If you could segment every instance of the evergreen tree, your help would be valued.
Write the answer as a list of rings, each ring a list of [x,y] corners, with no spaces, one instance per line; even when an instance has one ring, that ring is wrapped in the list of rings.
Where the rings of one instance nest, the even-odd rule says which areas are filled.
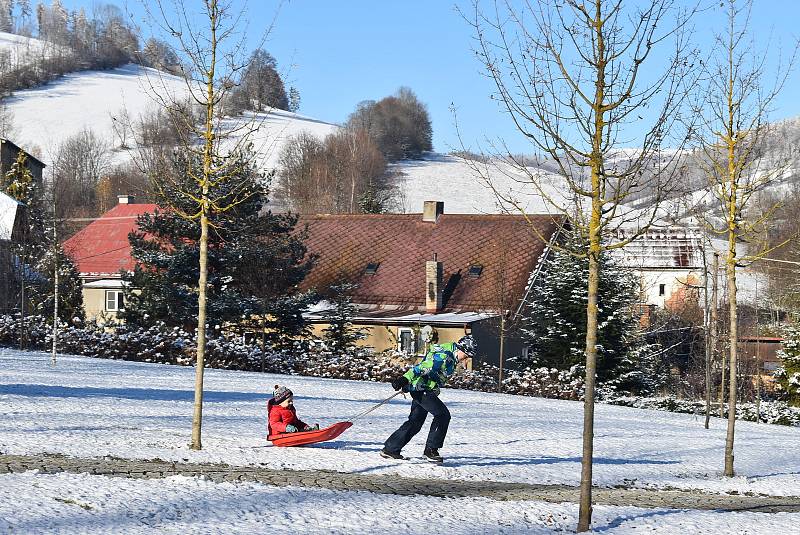
[[[54,309],[55,285],[54,271],[57,265],[59,272],[59,291],[58,314],[60,320],[65,323],[69,323],[75,318],[83,319],[85,315],[82,294],[82,283],[77,268],[70,257],[66,255],[59,243],[53,248],[49,249],[46,254],[34,264],[34,271],[41,276],[31,288],[32,313],[46,318],[51,321]]]
[[[800,406],[800,327],[796,326],[788,327],[784,336],[783,349],[778,352],[778,356],[783,361],[781,367],[776,370],[775,375],[779,389],[784,395],[789,404],[793,406]]]
[[[10,33],[14,31],[13,10],[13,4],[12,0],[0,0],[0,31]]]
[[[47,209],[41,185],[36,182],[27,165],[27,154],[20,150],[17,157],[0,185],[2,190],[26,206],[24,237],[22,243],[15,245],[15,253],[21,261],[21,276],[25,277],[26,289],[26,309],[36,314],[51,318],[54,307],[55,268],[57,264],[59,271],[59,318],[66,321],[83,315],[82,286],[76,267],[65,254],[60,243],[54,242],[53,225],[58,224],[53,218],[52,210]]]
[[[540,260],[539,278],[523,308],[520,331],[529,351],[528,361],[519,361],[525,366],[540,366],[565,370],[583,363],[585,346],[588,268],[588,261],[555,248]],[[600,381],[606,382],[621,376],[633,367],[632,353],[638,346],[638,325],[632,309],[638,300],[638,282],[633,274],[619,265],[606,254],[600,259],[603,276],[600,281],[598,300],[599,305],[598,354],[597,374]]]
[[[20,150],[13,164],[3,178],[1,186],[2,191],[26,206],[26,212],[24,235],[26,249],[25,254],[33,258],[41,258],[49,245],[48,238],[45,228],[49,213],[45,210],[44,195],[40,184],[36,183],[27,163],[27,154]]]
[[[340,283],[330,287],[329,294],[327,299],[332,306],[321,314],[328,325],[323,331],[325,340],[330,350],[336,354],[352,354],[355,350],[357,341],[366,338],[367,334],[365,329],[354,325],[353,319],[357,313],[357,307],[353,304],[349,294],[357,285],[349,283]]]
[[[273,302],[294,293],[310,267],[301,234],[295,233],[296,215],[261,213],[269,197],[265,179],[255,168],[248,154],[238,154],[232,157],[215,161],[214,168],[232,179],[218,182],[213,195],[224,206],[227,196],[247,199],[225,212],[211,209],[208,254],[208,319],[210,324],[235,323],[250,319],[253,315],[280,314],[285,309]],[[123,279],[131,283],[124,293],[126,305],[121,317],[134,324],[150,325],[157,321],[189,329],[196,326],[197,292],[200,229],[196,223],[181,216],[177,211],[191,213],[192,205],[180,206],[182,197],[167,188],[160,192],[159,209],[155,213],[141,215],[138,222],[139,230],[129,236],[136,265],[133,272],[123,274]],[[202,162],[196,155],[178,151],[172,158],[171,165],[179,183],[184,180],[189,183],[192,174],[200,171]]]

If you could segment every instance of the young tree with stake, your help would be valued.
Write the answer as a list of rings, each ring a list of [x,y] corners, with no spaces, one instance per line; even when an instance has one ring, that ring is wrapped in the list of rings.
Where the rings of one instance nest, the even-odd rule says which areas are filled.
[[[191,180],[183,180],[168,173],[152,176],[153,187],[165,199],[178,199],[169,206],[175,213],[199,226],[199,275],[197,287],[197,355],[191,449],[202,449],[201,438],[204,358],[205,354],[209,232],[213,230],[215,216],[231,210],[250,198],[252,189],[236,182],[242,175],[236,154],[242,154],[258,124],[240,121],[232,126],[220,118],[221,104],[229,91],[236,87],[232,82],[246,70],[247,64],[242,54],[247,30],[244,20],[245,6],[235,9],[233,0],[205,0],[198,2],[183,0],[156,0],[153,8],[143,3],[149,17],[175,44],[174,48],[184,62],[183,73],[191,105],[201,108],[201,121],[195,122],[184,103],[167,91],[158,91],[159,80],[150,79],[152,91],[180,133],[182,150],[189,154],[188,163],[199,159],[200,166],[188,165],[183,174]]]
[[[760,156],[770,128],[769,112],[785,81],[794,56],[788,66],[778,66],[776,78],[768,87],[764,86],[767,53],[758,53],[749,31],[752,1],[726,0],[726,29],[715,37],[715,52],[704,65],[707,82],[704,98],[695,116],[700,118],[700,149],[697,161],[707,178],[718,220],[706,217],[706,224],[712,232],[725,238],[727,247],[722,255],[727,281],[727,296],[729,316],[728,347],[729,377],[728,420],[725,451],[724,475],[734,477],[734,446],[737,390],[738,342],[737,267],[759,259],[776,247],[784,245],[789,239],[768,247],[755,246],[755,251],[743,256],[737,249],[737,244],[751,242],[757,238],[778,208],[778,203],[761,210],[753,210],[751,205],[756,201],[758,192],[783,177],[787,165],[783,160],[767,161]]]
[[[485,2],[473,1],[473,10],[465,16],[474,30],[476,54],[497,89],[493,97],[535,149],[558,167],[563,187],[552,188],[552,175],[541,173],[501,145],[502,160],[513,165],[515,178],[525,192],[521,196],[498,189],[487,171],[492,164],[472,163],[506,210],[527,215],[526,200],[533,196],[541,197],[549,212],[564,218],[586,246],[568,251],[589,261],[585,347],[586,375],[580,503],[578,531],[590,529],[595,376],[597,355],[598,291],[601,276],[600,259],[602,252],[622,247],[645,232],[658,215],[658,207],[670,188],[676,151],[662,152],[669,134],[679,125],[680,110],[687,95],[686,82],[691,82],[692,56],[687,43],[686,25],[692,10],[683,10],[675,0],[651,0],[632,7],[620,0],[534,0],[519,5],[500,0]],[[627,209],[623,204],[646,196],[650,201],[644,212]],[[622,153],[621,147],[639,146],[635,152]],[[672,147],[682,147],[682,136],[678,136]],[[624,236],[616,233],[622,226],[628,229]]]

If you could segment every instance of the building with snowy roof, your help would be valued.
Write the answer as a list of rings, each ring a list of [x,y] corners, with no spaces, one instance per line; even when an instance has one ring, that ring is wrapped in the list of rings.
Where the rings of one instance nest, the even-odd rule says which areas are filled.
[[[688,297],[696,298],[697,292],[696,287],[702,283],[705,269],[703,239],[700,228],[670,226],[672,227],[653,227],[626,246],[613,252],[623,265],[639,273],[641,284],[641,302],[645,305],[664,307],[682,302]],[[624,239],[630,237],[626,231],[620,231],[618,238]]]

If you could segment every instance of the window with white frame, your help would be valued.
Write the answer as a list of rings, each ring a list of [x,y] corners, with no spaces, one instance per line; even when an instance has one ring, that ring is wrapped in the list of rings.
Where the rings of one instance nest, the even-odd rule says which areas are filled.
[[[410,328],[398,328],[398,351],[408,354],[414,354],[416,347],[415,332]]]
[[[123,309],[123,292],[120,290],[106,290],[105,295],[105,311],[114,312],[119,311]]]

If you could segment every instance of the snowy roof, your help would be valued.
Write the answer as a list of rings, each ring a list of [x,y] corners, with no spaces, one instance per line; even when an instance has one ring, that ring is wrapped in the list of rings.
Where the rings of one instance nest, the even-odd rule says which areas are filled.
[[[84,288],[107,289],[120,289],[129,285],[129,281],[124,281],[118,278],[116,279],[102,279],[94,281],[84,284]]]
[[[121,270],[133,270],[134,263],[128,238],[128,234],[137,229],[137,217],[143,214],[154,212],[158,206],[154,204],[118,204],[112,209],[67,240],[63,244],[65,252],[73,259],[79,272],[83,275],[93,274],[108,275],[116,275]]]
[[[423,323],[436,326],[449,325],[464,325],[496,317],[497,313],[477,312],[454,312],[433,314],[429,313],[421,313],[412,308],[393,306],[369,306],[361,305],[353,318],[354,323],[387,324],[406,324],[413,325]],[[321,301],[311,307],[304,315],[309,321],[324,320],[324,315],[320,313],[333,307],[328,301]]]
[[[703,269],[703,258],[702,235],[699,228],[673,227],[652,228],[622,249],[615,253],[623,262],[627,266],[640,269],[677,269],[690,270]],[[619,237],[626,238],[630,231],[621,231]]]
[[[558,227],[558,221],[548,215],[515,216],[509,215],[442,214],[435,223],[423,221],[423,214],[373,214],[365,215],[344,214],[308,216],[302,217],[297,227],[308,229],[307,247],[310,254],[317,255],[317,260],[301,285],[302,289],[316,289],[324,291],[333,285],[344,281],[358,285],[350,294],[355,304],[403,307],[410,311],[424,310],[426,301],[426,262],[436,257],[443,265],[443,313],[473,312],[515,307],[524,294],[531,273],[535,268],[545,245],[530,224],[534,225],[540,235],[549,240]]]
[[[0,192],[0,241],[10,241],[14,237],[15,224],[22,205],[14,199]]]

